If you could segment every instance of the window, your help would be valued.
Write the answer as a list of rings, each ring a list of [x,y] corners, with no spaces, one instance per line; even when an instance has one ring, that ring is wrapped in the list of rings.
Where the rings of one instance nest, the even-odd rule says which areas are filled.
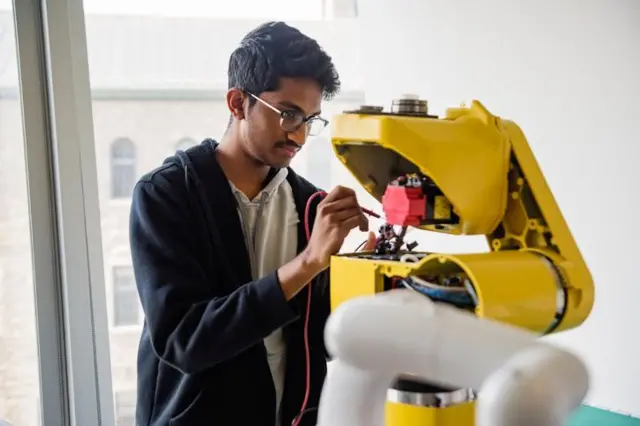
[[[127,200],[138,177],[160,166],[167,157],[200,142],[206,136],[220,141],[227,128],[229,113],[225,98],[229,54],[246,34],[269,14],[284,20],[293,19],[299,29],[313,36],[335,56],[343,84],[342,92],[337,98],[322,105],[322,116],[330,120],[333,114],[356,107],[365,102],[358,79],[360,74],[357,57],[350,54],[358,48],[358,37],[352,22],[322,20],[322,0],[241,0],[232,7],[220,7],[221,2],[200,0],[183,2],[105,0],[84,0],[91,81],[96,161],[99,186],[102,241],[109,306],[109,342],[113,389],[132,389],[136,384],[135,365],[143,315],[130,269],[111,270],[111,266],[128,264],[130,260],[128,222],[130,211],[112,199]],[[341,168],[329,146],[330,133],[328,127],[317,144],[330,151],[318,153],[319,162],[313,162],[312,181],[329,189],[338,182],[353,187],[351,176],[345,171],[346,181],[335,173]],[[310,142],[299,154],[300,172],[304,177],[310,161],[306,157]],[[224,36],[219,43],[210,43],[205,36],[213,28]],[[179,16],[192,14],[199,19],[186,21]],[[349,247],[356,247],[363,237],[357,235]],[[332,168],[325,168],[327,156],[331,158]],[[228,19],[224,14],[246,14]],[[251,19],[262,14],[259,20]]]
[[[118,266],[113,268],[113,320],[115,326],[128,326],[140,324],[140,305],[133,270],[131,266]]]
[[[310,140],[306,143],[307,155],[307,177],[314,185],[327,191],[331,190],[331,168],[334,155],[328,139],[322,136],[318,136]]]
[[[133,391],[123,391],[115,393],[115,414],[116,426],[135,426],[136,393]]]
[[[112,198],[126,198],[131,196],[136,179],[136,151],[135,146],[130,139],[122,138],[113,142],[111,146],[111,171],[112,193]]]
[[[226,21],[237,20],[267,20],[271,19],[290,20],[317,20],[322,19],[323,0],[237,0],[232,3],[222,3],[217,1],[197,0],[175,1],[139,0],[134,2],[123,0],[84,0],[84,11],[90,15],[121,15],[154,16],[212,18]],[[170,36],[175,36],[177,32],[173,32]]]
[[[182,138],[176,145],[176,151],[185,151],[189,148],[195,145],[196,145],[196,141],[190,138]]]

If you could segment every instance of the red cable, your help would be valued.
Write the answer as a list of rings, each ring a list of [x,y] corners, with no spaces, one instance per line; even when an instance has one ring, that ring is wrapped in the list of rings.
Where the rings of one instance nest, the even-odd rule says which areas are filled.
[[[305,412],[309,397],[311,384],[310,383],[310,351],[308,339],[308,329],[311,304],[311,283],[308,287],[307,307],[305,315],[304,332],[305,357],[306,371],[306,387],[304,400],[299,413],[292,423],[292,426],[297,426],[300,422]],[[323,197],[327,194],[323,191],[318,191],[311,196],[308,200],[305,208],[304,219],[304,224],[307,241],[308,242],[311,236],[310,225],[310,207],[312,202],[315,197],[319,196]]]
[[[306,369],[306,387],[304,400],[299,413],[292,423],[292,426],[298,426],[307,408],[310,392],[311,383],[310,382],[310,350],[308,338],[308,329],[311,305],[311,283],[308,287],[307,307],[305,315],[304,332],[305,357]],[[311,239],[310,218],[310,209],[313,199],[318,196],[323,197],[327,195],[327,193],[323,191],[318,191],[309,198],[306,204],[304,216],[304,225],[307,241],[307,242]],[[368,209],[362,208],[363,212],[373,217],[380,218],[380,215]]]

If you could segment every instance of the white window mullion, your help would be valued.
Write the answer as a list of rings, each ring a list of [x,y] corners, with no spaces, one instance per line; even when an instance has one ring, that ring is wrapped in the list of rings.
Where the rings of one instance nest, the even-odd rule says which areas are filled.
[[[48,131],[47,148],[53,161],[52,175],[56,224],[57,251],[60,268],[63,316],[66,380],[70,397],[68,402],[71,424],[77,426],[114,426],[106,301],[102,260],[102,251],[91,99],[83,7],[82,0],[18,0],[15,6],[31,10],[37,28],[42,36],[41,48],[46,58],[46,96]],[[44,411],[44,426],[49,426],[48,412]],[[34,233],[34,247],[38,247],[41,242]],[[51,406],[43,399],[45,410]],[[40,357],[47,357],[41,350]],[[52,420],[51,425],[61,424]]]
[[[62,282],[58,262],[58,244],[56,238],[55,196],[52,183],[53,177],[48,123],[46,66],[42,50],[43,43],[40,5],[38,1],[14,0],[14,12],[23,124],[29,210],[30,215],[33,276],[40,377],[39,412],[44,426],[66,426],[71,424],[69,408],[64,322],[62,303]]]

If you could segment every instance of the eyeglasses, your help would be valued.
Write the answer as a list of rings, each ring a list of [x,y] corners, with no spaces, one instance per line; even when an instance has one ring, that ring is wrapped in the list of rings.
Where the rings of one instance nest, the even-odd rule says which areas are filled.
[[[305,117],[304,114],[296,110],[288,110],[282,111],[252,93],[247,93],[252,97],[264,105],[280,115],[280,124],[283,130],[287,132],[296,132],[301,126],[306,125],[307,129],[307,135],[312,136],[316,136],[320,134],[328,124],[328,121],[318,116]]]

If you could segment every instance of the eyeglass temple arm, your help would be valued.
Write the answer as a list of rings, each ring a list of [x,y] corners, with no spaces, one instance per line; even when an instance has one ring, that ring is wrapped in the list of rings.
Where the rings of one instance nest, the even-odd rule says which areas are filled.
[[[282,111],[281,111],[272,105],[265,101],[260,98],[254,94],[249,92],[249,95],[261,103],[265,106],[278,113],[278,114],[282,114]]]

